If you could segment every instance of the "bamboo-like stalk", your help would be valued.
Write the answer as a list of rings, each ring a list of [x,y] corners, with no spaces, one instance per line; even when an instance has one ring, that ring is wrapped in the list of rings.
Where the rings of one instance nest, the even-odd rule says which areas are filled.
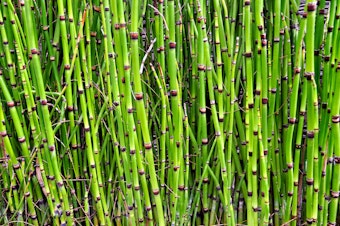
[[[254,222],[256,225],[258,220],[257,211],[258,210],[257,203],[257,146],[255,146],[255,139],[253,139],[253,135],[256,133],[254,129],[255,117],[254,107],[253,88],[253,80],[254,82],[252,64],[251,58],[253,54],[252,51],[252,45],[251,38],[252,40],[251,29],[251,16],[250,9],[251,1],[246,0],[244,3],[244,7],[243,11],[245,15],[243,23],[245,28],[244,32],[245,38],[244,40],[245,44],[244,54],[246,67],[245,69],[246,85],[246,89],[245,93],[246,97],[245,102],[245,118],[246,138],[247,146],[246,144],[247,154],[247,179],[249,184],[248,189],[247,216],[249,222]]]
[[[307,208],[306,221],[310,223],[317,221],[317,207],[315,203],[317,203],[318,199],[319,184],[317,171],[318,167],[318,151],[317,138],[319,125],[318,124],[318,113],[317,109],[318,105],[316,83],[314,75],[315,70],[314,65],[314,39],[312,38],[315,30],[315,19],[316,3],[311,1],[307,1],[307,15],[306,38],[306,65],[305,76],[307,80],[307,113],[307,159],[307,170],[306,181],[307,185],[306,204],[308,206],[312,206],[312,208]]]
[[[304,119],[303,114],[298,121],[297,117],[299,88],[300,84],[301,65],[301,61],[303,56],[303,47],[302,45],[303,37],[306,25],[306,19],[302,19],[300,26],[300,31],[297,38],[295,50],[295,65],[293,79],[293,85],[291,95],[289,119],[289,125],[287,134],[287,138],[286,149],[289,150],[293,146],[295,149],[294,164],[292,169],[293,173],[294,190],[292,194],[293,198],[292,203],[292,214],[293,220],[297,218],[298,181],[299,177],[298,176],[300,157],[301,142],[302,136],[302,128],[304,123]],[[293,133],[295,126],[298,122],[298,128],[296,137],[301,137],[296,140],[295,148],[293,145]],[[305,112],[305,98],[302,98],[300,112]],[[293,159],[290,159],[288,155],[287,162],[288,170],[290,170]],[[297,221],[293,221],[292,224],[296,224]],[[303,96],[307,95],[304,91]],[[291,193],[287,194],[290,195]]]

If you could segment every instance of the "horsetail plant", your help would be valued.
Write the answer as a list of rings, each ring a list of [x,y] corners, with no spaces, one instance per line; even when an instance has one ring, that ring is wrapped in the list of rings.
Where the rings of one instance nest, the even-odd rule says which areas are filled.
[[[306,225],[339,225],[340,153],[340,46],[340,0],[265,1],[261,0],[227,1],[175,0],[118,0],[66,1],[0,0],[0,165],[0,225],[150,225]]]

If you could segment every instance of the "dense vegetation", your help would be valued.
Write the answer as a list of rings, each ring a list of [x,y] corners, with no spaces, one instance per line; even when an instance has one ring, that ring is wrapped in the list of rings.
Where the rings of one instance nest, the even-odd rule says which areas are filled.
[[[0,0],[0,11],[0,225],[214,225],[336,225],[339,207],[340,159],[340,1],[260,0],[152,0]]]

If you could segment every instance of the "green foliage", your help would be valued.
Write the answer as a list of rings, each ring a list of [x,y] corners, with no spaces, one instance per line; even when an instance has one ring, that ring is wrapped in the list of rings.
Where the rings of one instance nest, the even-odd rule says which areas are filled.
[[[272,1],[256,0],[233,1],[227,0],[178,0],[141,1],[135,0],[59,0],[55,1],[37,0],[0,0],[0,191],[0,225],[7,225],[227,225],[336,225],[339,218],[340,160],[340,0],[301,1],[293,0]]]

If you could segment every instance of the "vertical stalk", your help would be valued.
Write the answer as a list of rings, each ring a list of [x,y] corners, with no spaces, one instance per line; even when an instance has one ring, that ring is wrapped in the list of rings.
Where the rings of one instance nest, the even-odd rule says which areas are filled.
[[[307,80],[307,119],[307,172],[306,176],[307,190],[306,198],[307,212],[306,214],[307,222],[315,224],[317,217],[317,206],[319,186],[318,170],[318,148],[317,141],[319,125],[318,124],[318,105],[317,90],[315,78],[314,55],[314,44],[315,20],[316,9],[317,7],[316,2],[309,0],[307,3],[307,16],[306,39],[306,65],[305,76]]]

